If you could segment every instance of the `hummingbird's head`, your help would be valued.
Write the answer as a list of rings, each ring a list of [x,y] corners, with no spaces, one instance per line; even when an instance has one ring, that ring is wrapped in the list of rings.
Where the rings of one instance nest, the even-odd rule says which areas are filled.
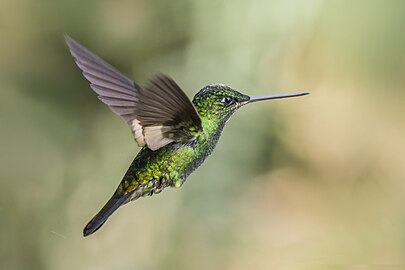
[[[219,120],[219,122],[224,122],[239,108],[244,105],[259,101],[272,99],[276,99],[300,96],[308,94],[308,93],[301,92],[288,94],[276,94],[256,96],[249,96],[241,93],[223,84],[215,84],[207,86],[202,89],[194,96],[193,103],[200,116],[205,118]]]
[[[221,84],[212,84],[214,85],[209,85],[200,90],[194,97],[193,102],[194,105],[201,117],[205,117],[211,119],[223,120],[227,120],[239,107],[247,103],[250,99],[250,97],[230,88],[228,86]]]

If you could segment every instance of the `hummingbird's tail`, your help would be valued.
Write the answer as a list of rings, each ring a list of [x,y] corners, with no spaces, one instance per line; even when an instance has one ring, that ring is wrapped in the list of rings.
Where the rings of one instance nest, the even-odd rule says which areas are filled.
[[[120,196],[116,194],[115,193],[99,212],[85,227],[83,231],[83,236],[85,237],[92,234],[98,230],[117,209],[122,205],[127,202],[127,201],[131,194],[127,194],[123,196]]]

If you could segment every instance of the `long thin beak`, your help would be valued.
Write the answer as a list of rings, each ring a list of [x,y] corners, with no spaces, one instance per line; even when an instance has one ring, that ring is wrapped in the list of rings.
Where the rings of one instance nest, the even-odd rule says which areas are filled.
[[[264,100],[277,99],[302,96],[310,93],[302,92],[297,92],[299,93],[283,94],[264,95],[250,96],[250,101],[247,101],[247,103],[251,103]]]

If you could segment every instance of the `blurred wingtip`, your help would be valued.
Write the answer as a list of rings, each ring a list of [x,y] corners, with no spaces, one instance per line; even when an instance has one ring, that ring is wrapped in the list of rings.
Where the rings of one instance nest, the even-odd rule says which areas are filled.
[[[65,41],[69,48],[72,49],[73,49],[79,46],[80,47],[82,47],[78,42],[69,35],[66,33],[65,32],[64,37]]]
[[[64,33],[63,36],[66,43],[69,44],[73,39],[66,33]]]

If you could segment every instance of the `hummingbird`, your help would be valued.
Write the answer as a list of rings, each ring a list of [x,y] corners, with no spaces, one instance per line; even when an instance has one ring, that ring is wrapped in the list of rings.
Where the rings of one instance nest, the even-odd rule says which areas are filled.
[[[83,237],[94,234],[119,207],[138,198],[157,194],[167,187],[180,188],[191,173],[198,168],[213,151],[219,139],[225,125],[233,113],[245,105],[260,101],[301,96],[308,94],[304,92],[281,94],[250,96],[241,93],[223,84],[213,84],[203,87],[194,97],[191,101],[176,82],[171,78],[163,74],[159,74],[152,78],[145,86],[141,87],[112,66],[70,37],[65,34],[65,40],[75,61],[85,78],[89,81],[91,89],[96,93],[99,99],[126,122],[131,130],[136,142],[141,149],[132,162],[112,196],[97,214],[90,221],[83,230]]]

